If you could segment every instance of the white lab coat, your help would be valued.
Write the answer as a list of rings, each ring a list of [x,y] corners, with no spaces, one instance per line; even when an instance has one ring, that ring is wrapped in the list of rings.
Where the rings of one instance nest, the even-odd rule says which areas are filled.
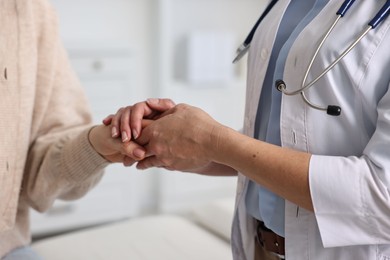
[[[283,146],[313,154],[310,162],[309,177],[311,194],[315,210],[315,215],[287,201],[285,226],[286,240],[286,260],[359,260],[390,259],[390,78],[390,17],[375,30],[370,32],[342,61],[312,88],[305,93],[312,102],[322,105],[334,104],[343,108],[339,117],[329,116],[325,112],[313,109],[304,103],[300,95],[292,96],[283,95],[281,107],[281,138]],[[250,50],[248,64],[247,100],[244,127],[244,133],[253,137],[255,119],[261,90],[277,29],[290,0],[280,0],[265,19],[257,31]],[[368,22],[386,1],[384,0],[358,0],[336,27],[319,54],[309,75],[309,80],[323,72],[324,68],[336,59],[339,55],[366,27]],[[342,2],[333,0],[329,2],[319,14],[301,33],[290,50],[286,63],[284,77],[288,90],[299,89],[310,60],[322,36],[335,19],[336,13]],[[248,180],[240,174],[238,184],[236,209],[232,231],[232,247],[235,260],[254,260],[254,233],[253,220],[246,213],[244,198]]]

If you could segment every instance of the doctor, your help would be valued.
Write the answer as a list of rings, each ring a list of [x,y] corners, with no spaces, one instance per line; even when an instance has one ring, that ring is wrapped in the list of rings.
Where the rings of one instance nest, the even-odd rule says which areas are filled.
[[[279,0],[270,10],[256,30],[249,49],[246,111],[243,134],[222,125],[200,109],[183,104],[174,106],[170,100],[154,99],[121,109],[116,115],[109,117],[103,121],[146,147],[148,157],[138,163],[137,168],[161,167],[210,175],[238,175],[237,202],[232,231],[232,249],[235,260],[274,259],[301,260],[306,259],[341,260],[359,260],[390,259],[390,54],[389,50],[390,34],[390,19],[385,20],[364,36],[349,53],[310,87],[303,92],[301,88],[310,84],[330,66],[367,27],[368,23],[387,1],[383,0],[356,1],[334,28],[320,48],[320,43],[335,20],[341,1],[318,0],[293,1]],[[142,129],[141,118],[158,119]],[[327,113],[327,104],[334,104],[338,113]],[[297,95],[284,95],[274,87],[276,81],[284,94],[296,91]]]

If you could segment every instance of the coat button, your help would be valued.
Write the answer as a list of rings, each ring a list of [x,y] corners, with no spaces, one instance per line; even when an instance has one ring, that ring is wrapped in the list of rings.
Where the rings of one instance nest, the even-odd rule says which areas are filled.
[[[266,59],[268,55],[268,51],[266,49],[262,49],[260,55],[260,56],[264,61]]]

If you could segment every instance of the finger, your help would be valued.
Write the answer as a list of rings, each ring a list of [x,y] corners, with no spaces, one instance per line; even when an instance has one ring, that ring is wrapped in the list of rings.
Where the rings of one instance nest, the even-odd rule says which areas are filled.
[[[123,164],[125,167],[129,167],[133,165],[136,161],[133,159],[129,157],[125,156],[123,160]]]
[[[150,134],[152,130],[153,124],[156,122],[152,120],[145,121],[147,120],[143,120],[144,124],[149,127],[147,127],[143,128],[142,134],[134,141],[139,145],[143,147],[145,147],[146,150],[148,150],[146,146],[148,143],[149,145],[150,135]]]
[[[132,131],[132,135],[134,139],[138,138],[142,130],[142,120],[146,117],[150,116],[153,112],[151,108],[145,103],[147,102],[141,102],[134,105],[131,112],[130,123],[130,127]]]
[[[142,129],[148,126],[154,122],[154,120],[147,119],[143,119],[141,123],[141,125]]]
[[[155,156],[155,153],[150,150],[152,149],[150,149],[148,144],[141,146],[143,148],[145,152],[144,158],[142,159],[144,159],[148,157]],[[137,160],[140,161],[142,160]]]
[[[177,110],[178,106],[177,106],[173,107],[173,108],[166,111],[165,111],[159,115],[155,118],[153,119],[156,120],[166,116],[170,114],[175,114],[173,113],[177,112]]]
[[[124,108],[120,108],[117,112],[113,117],[111,123],[111,134],[113,138],[119,137],[120,124],[121,116],[123,112]]]
[[[148,105],[153,111],[153,113],[148,117],[151,119],[155,119],[155,120],[162,117],[162,113],[169,110],[175,106],[175,103],[170,99],[161,99],[151,98],[146,101]]]
[[[140,102],[133,106],[133,108],[130,120],[130,125],[134,139],[137,139],[140,134],[142,130],[141,120],[144,118],[154,119],[155,116],[160,113],[170,109],[175,105],[173,101],[169,99],[149,99],[145,102]]]
[[[131,107],[126,107],[123,111],[121,117],[121,123],[120,127],[121,127],[120,131],[121,131],[122,142],[128,142],[131,138],[131,132],[129,123],[129,119],[131,114]]]
[[[146,101],[148,105],[151,109],[156,110],[162,112],[164,112],[174,107],[175,105],[175,103],[170,99],[163,99],[151,98]]]
[[[139,161],[144,159],[146,155],[146,151],[145,148],[134,142],[130,141],[131,142],[123,143],[121,153],[134,160]]]
[[[123,163],[124,157],[126,156],[120,155],[116,155],[114,156],[109,156],[106,158],[109,162],[114,163]]]
[[[150,156],[152,157],[148,157],[143,160],[138,162],[136,166],[137,169],[142,170],[143,170],[154,167],[164,167],[164,166],[160,160],[155,156]]]
[[[111,115],[108,116],[102,120],[102,123],[107,126],[111,124],[112,118],[115,116],[111,114]]]

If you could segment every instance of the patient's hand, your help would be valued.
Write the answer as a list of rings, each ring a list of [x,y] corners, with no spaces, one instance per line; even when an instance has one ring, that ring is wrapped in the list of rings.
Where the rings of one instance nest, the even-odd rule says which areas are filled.
[[[167,111],[175,106],[175,104],[172,100],[168,99],[149,99],[142,102],[137,103],[134,105],[120,108],[115,115],[110,115],[103,120],[103,122],[106,126],[111,125],[111,134],[113,138],[121,137],[122,142],[126,142],[137,139],[140,136],[142,129],[150,123],[150,120],[155,120],[161,117],[164,112]]]
[[[108,161],[114,163],[120,162],[124,164],[124,166],[129,166],[133,165],[137,161],[142,160],[145,156],[146,151],[143,147],[134,142],[128,142],[124,143],[117,139],[112,138],[110,132],[109,126],[99,125],[92,128],[89,133],[88,137],[91,145],[95,150],[99,154],[103,157]]]

